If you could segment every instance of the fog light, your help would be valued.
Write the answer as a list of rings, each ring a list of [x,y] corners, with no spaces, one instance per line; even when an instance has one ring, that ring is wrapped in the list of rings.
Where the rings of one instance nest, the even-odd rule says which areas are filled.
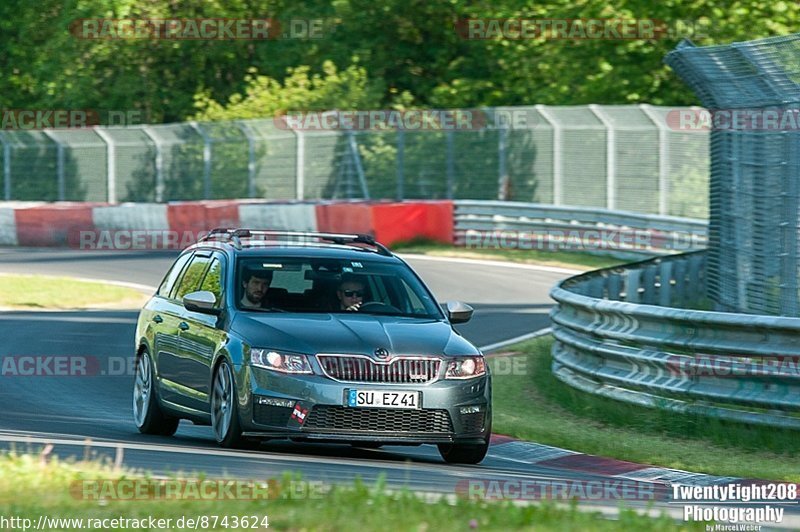
[[[482,411],[483,407],[480,405],[474,405],[472,406],[460,407],[460,414],[469,414],[478,413]]]
[[[288,399],[283,399],[267,397],[257,397],[257,404],[262,405],[274,406],[281,407],[291,408],[295,405],[296,401]]]

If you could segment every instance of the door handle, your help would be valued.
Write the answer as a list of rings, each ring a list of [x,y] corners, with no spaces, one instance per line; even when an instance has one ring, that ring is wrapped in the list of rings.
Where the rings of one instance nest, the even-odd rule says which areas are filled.
[[[184,331],[189,329],[190,328],[188,324],[185,322],[180,322],[179,327],[180,330]]]
[[[152,319],[152,321],[159,324],[163,322],[163,318],[159,315],[155,315]]]

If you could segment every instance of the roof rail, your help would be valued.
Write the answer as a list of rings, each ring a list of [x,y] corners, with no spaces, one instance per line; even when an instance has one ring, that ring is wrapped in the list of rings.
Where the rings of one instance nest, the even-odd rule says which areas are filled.
[[[374,247],[377,253],[386,256],[393,256],[392,252],[385,246],[374,239],[371,235],[363,234],[347,234],[320,232],[313,232],[278,230],[260,230],[241,228],[215,228],[199,240],[200,242],[214,240],[231,241],[237,249],[241,249],[241,240],[258,236],[275,236],[294,237],[302,239],[309,238],[315,238],[321,241],[342,245],[355,244],[364,244]]]

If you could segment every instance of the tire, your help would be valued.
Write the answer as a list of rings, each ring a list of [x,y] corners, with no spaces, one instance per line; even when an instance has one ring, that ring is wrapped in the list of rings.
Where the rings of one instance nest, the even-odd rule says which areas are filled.
[[[490,444],[491,432],[491,419],[487,427],[487,434],[483,444],[438,444],[437,446],[441,456],[447,463],[458,464],[478,464],[485,458]]]
[[[228,448],[253,448],[253,442],[242,437],[242,431],[238,412],[236,388],[230,364],[224,359],[217,367],[212,381],[211,396],[211,423],[215,439],[220,446]]]
[[[140,432],[146,434],[172,436],[177,430],[180,419],[167,415],[161,408],[158,401],[152,361],[149,352],[145,351],[137,358],[133,392],[133,408],[134,420]]]

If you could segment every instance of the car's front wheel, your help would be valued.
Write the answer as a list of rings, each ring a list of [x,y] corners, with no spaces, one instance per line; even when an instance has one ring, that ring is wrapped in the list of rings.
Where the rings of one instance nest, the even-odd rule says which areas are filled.
[[[460,464],[476,464],[482,461],[486,455],[490,444],[491,432],[491,419],[486,429],[486,434],[484,442],[480,444],[438,444],[438,449],[442,457],[447,463]]]
[[[488,441],[482,444],[438,444],[438,448],[441,456],[447,463],[460,464],[476,464],[482,461],[487,453],[489,445]]]
[[[156,394],[156,387],[152,362],[148,352],[144,350],[137,360],[133,393],[133,414],[138,429],[141,433],[171,436],[176,432],[180,420],[164,413],[159,406]]]
[[[211,417],[212,427],[216,441],[223,447],[245,447],[249,442],[243,438],[238,412],[235,384],[230,364],[224,359],[218,366],[214,376],[211,392]]]

